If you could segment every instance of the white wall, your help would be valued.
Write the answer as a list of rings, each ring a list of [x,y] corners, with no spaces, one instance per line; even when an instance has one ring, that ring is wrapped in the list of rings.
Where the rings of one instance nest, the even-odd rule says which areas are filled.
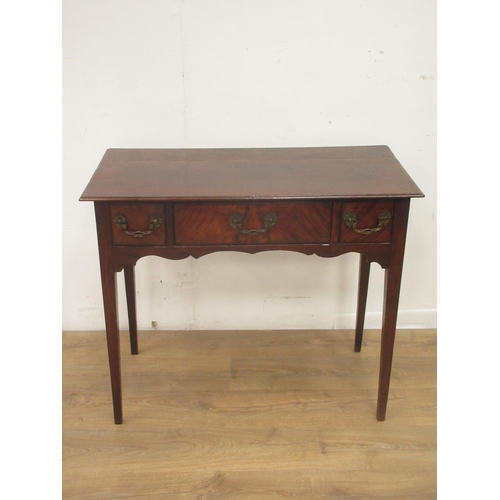
[[[388,144],[427,197],[412,202],[398,326],[435,327],[436,321],[436,1],[427,0],[328,0],[63,0],[63,330],[104,329],[93,205],[77,201],[107,147],[274,147]],[[226,252],[177,262],[151,257],[140,260],[136,267],[139,329],[149,329],[154,320],[160,329],[351,328],[354,324],[358,256],[352,253],[332,260],[280,251],[253,255]],[[369,291],[367,327],[380,327],[383,282],[381,268],[374,263]],[[126,328],[123,277],[119,276],[120,327]]]

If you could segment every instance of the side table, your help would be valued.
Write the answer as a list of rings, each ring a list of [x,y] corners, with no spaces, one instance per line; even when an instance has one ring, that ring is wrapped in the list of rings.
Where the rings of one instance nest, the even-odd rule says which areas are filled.
[[[388,396],[410,199],[424,196],[386,145],[349,147],[237,149],[108,149],[80,199],[94,202],[96,218],[107,341],[115,424],[121,424],[123,420],[116,282],[116,273],[124,269],[132,355],[138,353],[134,267],[140,257],[154,255],[169,259],[197,258],[210,253],[230,250],[252,253],[275,250],[287,250],[331,258],[349,252],[360,253],[358,296],[354,348],[358,353],[361,349],[370,266],[375,261],[385,270],[385,283],[378,396],[376,416],[380,422],[385,419]]]

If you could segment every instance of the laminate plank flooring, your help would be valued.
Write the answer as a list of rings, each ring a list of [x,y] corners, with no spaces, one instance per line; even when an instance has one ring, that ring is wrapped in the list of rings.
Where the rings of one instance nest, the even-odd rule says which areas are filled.
[[[424,500],[436,498],[436,330],[398,330],[386,422],[376,422],[375,414],[378,378],[380,331],[366,331],[361,354],[353,351],[353,331],[214,331],[140,332],[138,356],[130,356],[127,334],[121,334],[124,425],[114,425],[104,332],[63,332],[63,498],[83,500],[122,499],[219,499],[266,500],[301,499],[322,500],[337,499]]]

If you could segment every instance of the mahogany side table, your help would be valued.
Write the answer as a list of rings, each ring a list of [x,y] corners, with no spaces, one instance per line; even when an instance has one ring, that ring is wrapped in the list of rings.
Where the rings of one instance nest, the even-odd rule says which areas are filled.
[[[378,263],[385,271],[385,281],[378,396],[376,416],[380,422],[385,419],[388,396],[410,199],[424,196],[386,145],[347,147],[238,149],[108,149],[80,199],[94,202],[96,218],[108,352],[115,424],[123,422],[116,282],[116,273],[124,269],[132,355],[138,353],[134,271],[136,262],[142,257],[154,255],[169,259],[197,258],[210,253],[229,250],[252,253],[274,250],[287,250],[331,258],[349,252],[360,253],[358,294],[354,349],[359,352],[361,348],[370,268],[372,262]]]

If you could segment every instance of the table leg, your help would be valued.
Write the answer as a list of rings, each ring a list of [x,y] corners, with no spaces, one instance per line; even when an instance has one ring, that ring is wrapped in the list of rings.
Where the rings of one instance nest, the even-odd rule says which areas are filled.
[[[106,332],[112,394],[114,417],[115,424],[121,424],[123,420],[122,413],[122,401],[120,355],[120,344],[118,322],[117,291],[116,280],[116,275],[113,264],[112,249],[112,233],[110,213],[108,204],[103,202],[94,202],[96,218],[99,250],[101,278]]]
[[[360,258],[358,285],[358,296],[356,322],[355,339],[355,344],[354,348],[355,352],[360,352],[361,350],[366,309],[368,286],[369,280],[370,266],[371,262],[363,255],[361,253]]]
[[[382,324],[381,351],[377,411],[377,420],[381,421],[385,420],[386,409],[387,405],[391,372],[396,326],[401,273],[389,268],[385,272],[385,293],[384,308]]]
[[[393,229],[393,242],[389,265],[385,270],[384,291],[384,300],[382,324],[381,347],[379,379],[378,399],[376,415],[379,422],[385,420],[389,389],[398,309],[406,235],[410,200],[404,199],[396,202]]]
[[[121,374],[120,359],[120,344],[117,313],[116,274],[112,269],[101,270],[101,276],[103,296],[105,320],[108,354],[111,382],[113,404],[114,418],[115,424],[121,424],[123,420],[122,411]]]
[[[135,276],[135,266],[128,266],[124,268],[125,285],[129,325],[130,339],[131,354],[138,355],[137,319],[136,316],[136,307]]]

